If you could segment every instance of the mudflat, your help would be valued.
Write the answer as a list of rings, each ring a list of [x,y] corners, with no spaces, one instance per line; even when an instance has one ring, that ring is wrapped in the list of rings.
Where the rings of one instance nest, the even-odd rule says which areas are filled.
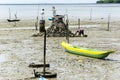
[[[116,50],[116,52],[111,54],[103,60],[101,59],[97,59],[76,55],[65,52],[64,48],[60,45],[62,41],[66,41],[66,37],[47,37],[46,52],[46,62],[50,64],[50,68],[46,68],[46,71],[56,72],[57,74],[57,78],[47,79],[50,80],[119,80],[120,76],[120,29],[120,25],[119,20],[113,20],[110,22],[109,31],[108,30],[107,20],[85,20],[81,21],[81,26],[84,30],[85,34],[89,36],[87,37],[70,37],[70,43],[79,46],[96,49],[101,50]],[[34,69],[39,72],[43,72],[43,68],[32,68],[28,67],[30,63],[40,64],[38,63],[43,64],[43,48],[44,50],[43,44],[44,40],[43,36],[39,37],[33,37],[31,36],[39,31],[35,30],[34,24],[35,20],[24,20],[20,22],[18,22],[15,27],[13,23],[9,23],[1,19],[0,24],[0,80],[38,80],[38,78],[34,78],[34,76],[33,69]],[[69,28],[74,34],[77,29],[77,21],[73,21],[71,20],[69,24]],[[50,23],[51,22],[46,22],[46,26],[49,27]]]

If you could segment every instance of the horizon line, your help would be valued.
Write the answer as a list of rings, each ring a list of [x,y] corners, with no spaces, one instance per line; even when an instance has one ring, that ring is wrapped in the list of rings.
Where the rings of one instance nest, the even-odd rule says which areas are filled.
[[[96,3],[0,3],[0,5],[65,5],[78,4],[78,5],[81,4],[98,4]]]

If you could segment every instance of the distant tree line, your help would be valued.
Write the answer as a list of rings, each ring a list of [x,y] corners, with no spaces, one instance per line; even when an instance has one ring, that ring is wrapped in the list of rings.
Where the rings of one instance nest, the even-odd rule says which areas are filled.
[[[120,3],[120,0],[100,0],[95,3]]]

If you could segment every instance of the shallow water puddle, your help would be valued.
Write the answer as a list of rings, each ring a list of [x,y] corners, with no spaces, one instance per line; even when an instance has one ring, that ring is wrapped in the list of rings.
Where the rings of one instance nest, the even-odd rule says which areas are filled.
[[[84,29],[84,27],[88,28],[93,27],[98,27],[100,25],[81,25],[81,27],[83,27]],[[70,26],[70,28],[74,28],[79,26]]]
[[[0,30],[23,30],[34,29],[34,27],[22,27],[18,28],[0,28]]]
[[[111,43],[112,45],[116,45],[120,46],[120,43]]]
[[[7,55],[5,54],[1,54],[0,57],[0,62],[4,62],[8,60]]]

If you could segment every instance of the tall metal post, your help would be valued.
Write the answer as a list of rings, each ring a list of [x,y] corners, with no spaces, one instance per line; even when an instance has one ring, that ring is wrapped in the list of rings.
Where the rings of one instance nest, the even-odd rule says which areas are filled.
[[[45,77],[45,73],[46,63],[46,29],[44,32],[44,66],[43,71]]]
[[[48,65],[49,67],[49,64],[45,65],[47,64],[46,63],[46,34],[45,25],[45,21],[43,21],[45,20],[41,21],[41,26],[43,27],[42,32],[44,32],[44,58],[43,56],[44,60],[43,58],[44,62],[43,60],[44,63],[42,67],[43,67],[43,72],[35,72],[35,69],[34,72],[35,77],[39,77],[42,76],[46,78],[53,78],[57,76],[57,73],[50,72],[46,72],[46,68],[47,66]],[[34,63],[33,65],[29,65],[32,66],[34,67]],[[36,66],[40,66],[42,65],[38,65]]]

